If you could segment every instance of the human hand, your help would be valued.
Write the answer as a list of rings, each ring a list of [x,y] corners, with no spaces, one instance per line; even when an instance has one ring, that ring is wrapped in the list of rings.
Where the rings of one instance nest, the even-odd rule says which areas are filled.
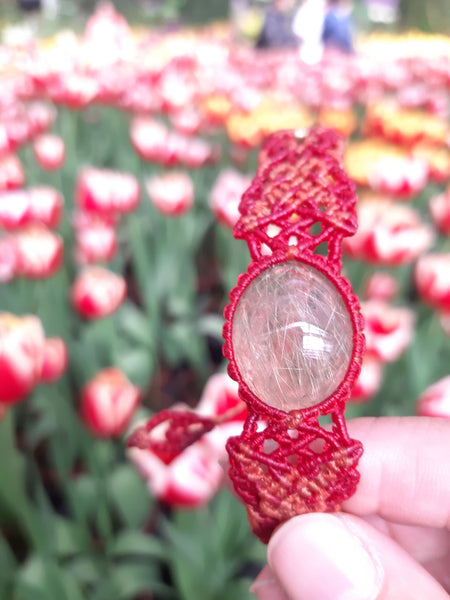
[[[368,418],[349,421],[348,427],[351,437],[362,441],[365,449],[359,465],[361,477],[356,493],[342,505],[342,513],[328,514],[313,513],[298,516],[285,523],[276,530],[268,545],[268,563],[250,589],[261,600],[448,600],[450,588],[450,421],[445,419],[412,417],[408,418]]]

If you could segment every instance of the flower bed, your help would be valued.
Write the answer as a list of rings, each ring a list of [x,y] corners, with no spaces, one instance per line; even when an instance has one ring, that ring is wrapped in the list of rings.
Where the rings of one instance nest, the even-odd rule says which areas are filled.
[[[0,538],[1,597],[40,598],[247,598],[249,578],[264,558],[264,549],[250,533],[242,507],[221,488],[224,477],[219,465],[226,439],[240,429],[244,416],[234,384],[226,375],[221,352],[222,312],[228,293],[250,260],[244,242],[233,239],[231,231],[239,216],[238,204],[254,173],[258,146],[268,133],[283,128],[305,129],[317,121],[347,135],[347,169],[359,186],[359,231],[346,244],[345,271],[363,301],[368,348],[347,416],[424,414],[449,417],[448,388],[450,297],[449,259],[449,40],[420,38],[416,45],[398,40],[398,51],[383,57],[369,45],[357,56],[326,55],[321,65],[303,65],[295,51],[257,51],[234,44],[217,30],[135,33],[121,17],[106,7],[91,19],[82,38],[66,33],[22,48],[0,47],[0,395],[0,516],[3,534]],[[198,439],[186,454],[166,461],[139,447],[126,451],[126,438],[141,431],[148,416],[177,404],[190,406],[197,417],[224,419],[219,428]]]

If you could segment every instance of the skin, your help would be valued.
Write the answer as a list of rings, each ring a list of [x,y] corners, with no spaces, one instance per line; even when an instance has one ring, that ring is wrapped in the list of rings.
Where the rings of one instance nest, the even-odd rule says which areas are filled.
[[[361,479],[356,492],[342,507],[342,512],[335,514],[309,514],[296,517],[285,523],[276,530],[268,546],[268,564],[259,575],[251,589],[259,600],[407,600],[411,599],[444,600],[450,598],[450,419],[412,417],[408,418],[376,418],[356,419],[348,423],[350,436],[362,441],[365,449],[359,465]]]

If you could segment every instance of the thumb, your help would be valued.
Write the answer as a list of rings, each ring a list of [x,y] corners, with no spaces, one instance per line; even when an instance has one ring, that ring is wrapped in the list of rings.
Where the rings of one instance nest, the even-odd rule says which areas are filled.
[[[347,514],[316,514],[300,515],[285,523],[275,533],[268,545],[268,563],[273,576],[257,579],[252,589],[260,600],[288,597],[292,600],[389,600],[426,598],[430,600],[450,600],[444,590],[419,563],[415,562],[404,550],[389,538],[361,519]],[[271,589],[267,595],[265,581]],[[281,588],[275,592],[273,582]]]

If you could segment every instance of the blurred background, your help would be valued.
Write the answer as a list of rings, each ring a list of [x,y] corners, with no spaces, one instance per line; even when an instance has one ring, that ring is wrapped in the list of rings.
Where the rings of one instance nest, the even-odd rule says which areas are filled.
[[[116,600],[181,599],[222,600],[251,598],[249,585],[265,561],[265,548],[250,532],[244,507],[224,488],[220,463],[228,436],[239,434],[246,413],[222,356],[223,309],[239,274],[246,271],[250,258],[245,242],[232,238],[240,199],[255,174],[259,147],[269,134],[280,129],[307,129],[315,124],[336,129],[346,140],[345,166],[357,189],[358,233],[344,242],[344,272],[361,299],[367,347],[360,376],[348,404],[346,417],[415,414],[450,418],[450,136],[450,3],[439,0],[272,1],[244,0],[118,0],[106,4],[89,0],[0,0],[0,598],[16,600]],[[147,450],[126,447],[131,432],[159,410],[179,405],[224,422],[170,462]]]

